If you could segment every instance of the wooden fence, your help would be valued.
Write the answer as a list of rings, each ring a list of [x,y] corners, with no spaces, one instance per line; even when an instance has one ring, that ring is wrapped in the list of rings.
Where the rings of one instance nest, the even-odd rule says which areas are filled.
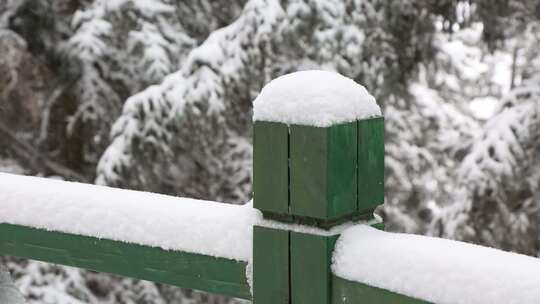
[[[332,255],[339,232],[338,226],[352,222],[372,219],[374,209],[384,202],[384,121],[382,116],[324,127],[318,127],[260,121],[254,122],[254,208],[260,210],[266,221],[276,225],[256,225],[253,229],[251,265],[247,262],[189,252],[174,251],[146,245],[36,228],[8,222],[0,223],[0,254],[15,256],[120,275],[251,300],[257,304],[389,303],[418,303],[422,301],[338,277],[331,272]],[[252,266],[252,287],[246,275]],[[376,226],[382,228],[382,222]]]
[[[37,229],[18,225],[0,224],[0,254],[20,257],[58,264],[114,274],[157,282],[245,299],[251,299],[250,288],[246,279],[245,271],[247,263],[228,259],[186,252],[164,250],[160,248],[98,238]]]
[[[262,211],[265,217],[277,221],[330,229],[346,222],[371,218],[375,207],[384,202],[384,128],[383,117],[324,127],[301,126],[270,122],[255,121],[254,129],[254,207]],[[330,269],[333,249],[338,235],[320,235],[260,227],[255,227],[253,243],[253,297],[255,303],[375,303],[367,300],[383,294],[393,303],[412,300],[391,293],[341,279],[333,275]]]
[[[256,121],[254,127],[254,207],[262,212],[265,219],[276,222],[320,229],[329,233],[311,233],[259,226],[253,227],[253,280],[252,293],[246,277],[247,262],[187,252],[165,250],[160,248],[106,239],[47,230],[6,223],[0,224],[0,254],[20,257],[116,274],[245,299],[251,299],[258,304],[295,303],[418,303],[422,301],[340,278],[332,274],[331,267],[333,247],[340,234],[331,234],[332,229],[347,222],[372,219],[374,208],[384,202],[384,119],[380,117],[322,128]],[[300,227],[299,231],[311,231]]]

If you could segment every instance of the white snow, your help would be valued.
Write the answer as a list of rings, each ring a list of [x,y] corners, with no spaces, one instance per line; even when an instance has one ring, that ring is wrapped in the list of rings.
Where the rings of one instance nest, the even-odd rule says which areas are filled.
[[[322,127],[374,117],[381,116],[381,111],[375,100],[364,87],[358,84],[353,80],[334,72],[318,70],[308,70],[289,74],[276,78],[265,86],[254,102],[254,112],[253,117],[254,121],[266,121]]]
[[[169,250],[178,250],[244,261],[248,261],[251,255],[252,241],[252,226],[262,216],[249,205],[241,206],[135,191],[78,183],[61,181],[42,178],[0,173],[0,223],[8,223],[50,230],[109,239],[158,247]]]
[[[486,120],[494,116],[498,108],[500,103],[498,99],[492,96],[484,96],[482,97],[477,97],[470,101],[469,106],[472,112],[477,118],[481,119]]]
[[[415,235],[384,232],[365,225],[356,225],[344,231],[338,240],[334,253],[332,269],[337,276],[378,287],[435,303],[462,304],[469,303],[484,304],[529,304],[538,303],[540,298],[540,259],[527,256],[456,241]]]

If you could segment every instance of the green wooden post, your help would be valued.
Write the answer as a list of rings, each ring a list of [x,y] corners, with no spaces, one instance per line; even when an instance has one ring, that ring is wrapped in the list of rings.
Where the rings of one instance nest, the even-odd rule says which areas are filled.
[[[384,125],[382,116],[363,120],[320,127],[256,121],[254,129],[254,205],[266,219],[312,226],[327,229],[351,220],[372,218],[375,207],[383,203],[384,191]],[[337,297],[332,294],[333,276],[330,269],[332,254],[337,235],[316,235],[259,227],[254,228],[253,268],[254,280],[253,300],[255,304],[277,303],[298,304],[328,304]]]

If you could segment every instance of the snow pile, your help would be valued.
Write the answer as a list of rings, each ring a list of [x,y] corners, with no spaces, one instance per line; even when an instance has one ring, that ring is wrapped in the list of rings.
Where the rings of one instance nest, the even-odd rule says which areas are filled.
[[[0,173],[0,223],[15,224],[50,230],[122,241],[163,248],[167,250],[178,250],[243,261],[250,260],[252,245],[252,225],[261,219],[260,213],[249,205],[239,206],[185,198],[78,183]]]
[[[265,86],[254,102],[254,111],[253,120],[258,121],[264,121],[279,122],[289,124],[307,125],[319,127],[325,127],[335,124],[348,122],[373,117],[381,116],[381,111],[375,100],[364,87],[358,84],[351,79],[334,72],[315,70],[297,72],[278,77]]]
[[[518,303],[523,304],[540,302],[540,259],[480,246],[450,240],[414,235],[383,232],[364,225],[356,225],[344,231],[337,242],[333,257],[332,270],[337,276],[393,291],[402,294],[436,303],[444,304],[479,303],[500,304]]]

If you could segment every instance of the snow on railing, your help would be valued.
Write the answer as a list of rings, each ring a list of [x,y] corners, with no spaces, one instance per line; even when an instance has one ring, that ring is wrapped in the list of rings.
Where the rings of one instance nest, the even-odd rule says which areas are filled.
[[[242,261],[248,261],[251,254],[251,228],[261,215],[248,205],[240,206],[207,201],[175,197],[145,192],[120,189],[94,185],[41,178],[0,173],[0,223],[13,224],[55,231],[157,247],[167,250],[175,250],[196,253]]]
[[[445,239],[408,234],[384,232],[365,225],[358,225],[344,231],[337,242],[333,258],[332,270],[337,276],[435,303],[447,304],[476,303],[504,304],[511,303],[540,303],[540,259],[486,247]]]
[[[380,231],[382,224],[372,211],[384,201],[384,122],[374,98],[362,86],[334,72],[304,71],[280,77],[268,84],[254,102],[254,203],[240,206],[40,178],[0,174],[0,254],[8,254],[124,275],[253,300],[255,304],[296,303],[324,304],[335,303],[421,303],[428,301],[439,303],[537,303],[540,298],[540,260],[525,256],[455,241]]]

